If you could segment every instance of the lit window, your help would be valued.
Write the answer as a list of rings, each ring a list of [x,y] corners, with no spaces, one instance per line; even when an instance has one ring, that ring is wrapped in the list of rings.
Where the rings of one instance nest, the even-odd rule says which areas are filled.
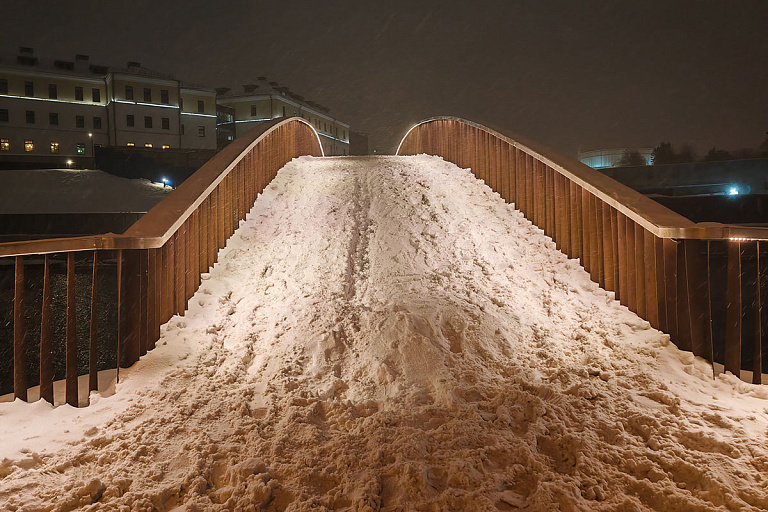
[[[152,148],[153,146],[153,144],[151,143],[145,143],[144,147],[145,146],[147,148]]]
[[[164,149],[168,149],[171,147],[168,145],[163,145],[162,148]]]
[[[33,111],[26,111],[26,122],[29,124],[34,124],[35,122],[35,112]]]
[[[59,125],[58,113],[49,113],[49,124],[55,126]]]
[[[198,100],[197,105],[197,112],[200,113],[204,113],[205,111],[205,106],[204,101],[200,100]]]
[[[52,99],[57,99],[57,88],[56,84],[49,84],[48,86],[48,90],[49,98]]]
[[[9,151],[10,149],[10,143],[9,139],[8,139],[2,138],[4,139],[0,139],[0,151]]]
[[[152,128],[152,117],[148,116],[145,116],[144,118],[145,124],[145,128]]]
[[[25,152],[32,152],[34,149],[34,142],[31,140],[25,140],[24,146],[25,148]]]
[[[34,96],[34,86],[33,82],[27,81],[25,83],[25,96],[30,96],[30,97]]]
[[[133,147],[136,145],[132,142],[128,142],[126,145],[129,147]]]
[[[135,126],[135,122],[134,117],[133,115],[127,115],[126,118],[126,123],[128,127],[133,127]]]
[[[168,90],[161,90],[161,103],[164,104],[169,104],[169,95]]]
[[[144,102],[150,102],[152,101],[151,96],[151,89],[149,88],[144,88],[143,92],[144,98]]]
[[[59,152],[59,142],[51,142],[50,145],[50,152],[53,154],[58,154]]]
[[[0,122],[8,122],[9,120],[8,110],[6,109],[0,109]]]
[[[93,120],[93,128],[96,129],[101,129],[102,127],[102,118],[100,117],[94,117]]]
[[[76,153],[79,155],[84,155],[85,153],[85,144],[77,144],[76,149]]]
[[[93,88],[92,91],[92,101],[95,103],[99,103],[100,101],[100,89],[96,88]]]
[[[76,127],[79,128],[84,128],[85,123],[84,120],[84,116],[76,116]]]
[[[199,126],[198,129],[198,133],[199,137],[205,137],[205,127],[203,126]]]
[[[79,101],[83,101],[84,96],[83,95],[83,87],[77,86],[75,88],[75,100]]]
[[[125,99],[128,100],[133,101],[133,87],[126,84],[125,89]]]
[[[170,122],[169,118],[162,118],[162,129],[167,130],[171,129],[170,128]]]

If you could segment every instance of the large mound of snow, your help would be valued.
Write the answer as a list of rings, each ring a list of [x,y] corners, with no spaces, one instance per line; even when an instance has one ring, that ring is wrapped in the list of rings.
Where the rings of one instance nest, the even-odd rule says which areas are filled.
[[[191,301],[188,313],[165,324],[158,348],[125,372],[114,396],[91,395],[92,406],[82,409],[16,402],[0,405],[0,510],[366,510],[691,511],[768,509],[767,389],[743,383],[726,374],[713,379],[710,365],[672,346],[667,339],[592,283],[578,264],[558,252],[548,238],[467,171],[432,157],[300,158],[286,165],[261,197]]]
[[[40,170],[0,170],[0,214],[64,213],[146,212],[165,197],[172,190],[163,185],[144,180],[122,178],[97,170],[49,169]]]

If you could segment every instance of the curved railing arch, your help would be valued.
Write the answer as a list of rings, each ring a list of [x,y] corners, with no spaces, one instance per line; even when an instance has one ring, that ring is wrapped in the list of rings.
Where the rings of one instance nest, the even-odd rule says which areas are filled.
[[[223,248],[257,198],[281,167],[293,158],[304,155],[323,156],[322,144],[313,126],[302,118],[292,117],[262,123],[228,145],[123,233],[84,237],[0,243],[0,264],[12,282],[12,303],[0,302],[0,314],[7,318],[8,333],[13,338],[13,393],[16,398],[27,400],[29,384],[39,383],[39,397],[54,403],[55,366],[64,372],[66,402],[77,407],[79,402],[78,376],[87,373],[89,390],[97,389],[98,370],[105,369],[105,363],[97,359],[103,340],[113,334],[115,349],[111,368],[128,367],[154,346],[159,336],[159,327],[175,314],[184,314],[189,300],[200,285],[200,276],[216,262],[218,250]],[[66,276],[66,301],[55,301],[51,290],[57,268],[62,282]],[[30,297],[30,278],[25,279],[25,267],[33,265],[41,275],[36,297]],[[89,297],[82,297],[82,286],[77,286],[84,262],[90,267]],[[99,318],[104,316],[102,294],[115,295],[114,311],[109,314],[106,328]],[[55,339],[53,333],[56,314],[64,320]],[[102,282],[112,280],[116,290],[104,292]],[[54,361],[54,354],[63,354],[65,361]],[[88,309],[85,323],[82,309]],[[53,346],[62,341],[66,347]],[[81,356],[88,353],[88,362]]]
[[[454,117],[433,117],[420,122],[408,130],[397,149],[398,156],[425,153],[439,156],[473,172],[555,241],[558,248],[572,258],[578,258],[592,279],[653,326],[667,333],[677,345],[756,383],[761,383],[763,370],[768,363],[768,253],[768,228],[693,222],[594,169],[544,146],[519,136],[509,136],[474,122]]]

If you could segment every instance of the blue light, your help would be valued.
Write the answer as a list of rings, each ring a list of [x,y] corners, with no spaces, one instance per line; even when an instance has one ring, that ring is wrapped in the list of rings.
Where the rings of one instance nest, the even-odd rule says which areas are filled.
[[[730,187],[728,191],[728,195],[732,196],[739,195],[739,189],[736,187]]]

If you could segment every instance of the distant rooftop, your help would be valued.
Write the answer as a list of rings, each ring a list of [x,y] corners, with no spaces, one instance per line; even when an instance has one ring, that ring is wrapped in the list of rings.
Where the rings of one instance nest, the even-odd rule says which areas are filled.
[[[129,74],[143,77],[175,81],[185,88],[213,91],[209,86],[188,82],[183,82],[172,75],[159,72],[143,66],[139,61],[128,61],[124,67],[95,64],[91,63],[89,55],[81,54],[76,54],[72,60],[39,58],[32,47],[20,47],[17,55],[0,55],[0,67],[24,70],[34,69],[59,74],[84,77],[92,79],[105,77],[109,72],[116,73]]]

